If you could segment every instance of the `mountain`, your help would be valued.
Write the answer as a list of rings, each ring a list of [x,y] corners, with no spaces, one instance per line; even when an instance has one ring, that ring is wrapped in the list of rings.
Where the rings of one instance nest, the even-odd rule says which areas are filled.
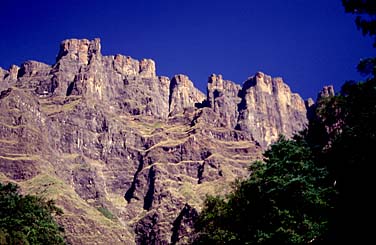
[[[188,241],[193,222],[198,213],[207,194],[223,195],[231,189],[231,182],[247,176],[249,163],[260,158],[263,151],[282,134],[289,137],[307,125],[307,112],[304,102],[298,94],[293,93],[281,78],[273,78],[261,72],[249,77],[242,86],[214,74],[209,77],[206,96],[196,88],[187,75],[178,74],[171,78],[156,75],[155,61],[148,59],[137,60],[123,55],[102,56],[100,39],[70,39],[62,42],[55,64],[51,66],[37,61],[27,61],[19,67],[14,65],[8,70],[0,69],[0,182],[12,181],[18,183],[24,192],[35,194],[54,199],[64,213],[58,220],[65,230],[68,242],[74,244],[151,244],[184,243]]]

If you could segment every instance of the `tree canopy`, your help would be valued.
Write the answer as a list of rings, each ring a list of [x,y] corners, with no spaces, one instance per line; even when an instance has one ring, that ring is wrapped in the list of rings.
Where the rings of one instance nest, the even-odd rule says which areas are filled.
[[[356,16],[355,22],[358,28],[362,31],[363,35],[367,35],[371,37],[375,38],[373,45],[376,49],[376,1],[372,0],[342,0],[343,5],[347,13],[355,14]],[[368,76],[366,75],[371,75],[376,76],[376,60],[375,56],[370,58],[366,58],[360,61],[357,67],[358,71],[363,75]]]
[[[17,185],[10,183],[4,185],[0,183],[0,244],[65,244],[62,234],[62,230],[54,220],[52,215],[58,215],[62,214],[61,209],[57,208],[51,200],[47,201],[40,197],[31,195],[24,195],[19,194]]]
[[[264,153],[265,162],[256,162],[250,166],[251,175],[247,180],[235,183],[233,192],[225,198],[217,197],[209,197],[206,201],[205,206],[196,224],[198,232],[195,243],[200,244],[224,243],[249,244],[300,244],[323,240],[328,231],[328,218],[332,208],[331,201],[334,195],[334,190],[327,178],[328,174],[325,168],[319,168],[314,164],[312,152],[302,139],[288,140],[282,137]]]
[[[374,185],[373,166],[376,162],[375,152],[376,146],[376,78],[370,77],[364,82],[346,82],[338,95],[321,99],[317,102],[315,114],[307,130],[292,140],[281,138],[264,153],[264,161],[252,163],[250,177],[243,181],[236,182],[232,193],[225,197],[208,197],[203,210],[196,224],[196,233],[195,243],[200,244],[212,243],[259,244],[294,244],[317,243],[353,243],[357,244],[368,241],[372,238],[372,226],[368,225],[373,222],[375,201],[373,201]]]
[[[342,2],[346,12],[349,13],[357,15],[355,22],[356,22],[357,27],[361,30],[362,30],[363,35],[376,36],[376,2],[373,0],[342,0]],[[375,39],[374,47],[376,47],[376,41]]]
[[[264,153],[264,162],[254,162],[250,168],[250,178],[235,183],[232,193],[225,197],[208,197],[203,210],[196,223],[196,235],[193,243],[202,244],[221,244],[225,243],[238,244],[305,244],[309,243],[326,244],[359,244],[368,243],[373,240],[373,224],[375,215],[374,188],[374,172],[376,140],[376,58],[372,57],[362,60],[357,67],[359,72],[367,76],[364,82],[347,81],[342,87],[341,92],[336,95],[318,99],[316,103],[307,129],[292,140],[281,138]],[[376,37],[376,0],[342,0],[346,12],[356,14],[356,23],[366,36]]]

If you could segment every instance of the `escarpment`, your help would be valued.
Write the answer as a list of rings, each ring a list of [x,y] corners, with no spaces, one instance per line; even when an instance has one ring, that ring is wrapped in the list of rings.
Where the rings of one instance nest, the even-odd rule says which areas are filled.
[[[247,177],[249,164],[261,157],[261,152],[281,134],[289,137],[305,127],[307,121],[305,104],[298,94],[293,94],[281,78],[273,78],[260,72],[246,80],[242,86],[214,74],[209,77],[206,95],[196,88],[188,76],[180,74],[170,78],[157,75],[155,61],[148,59],[137,60],[120,54],[107,56],[102,56],[100,40],[70,39],[62,42],[55,64],[49,65],[34,61],[27,61],[19,67],[14,65],[7,70],[0,68],[0,181],[16,181],[25,192],[38,194],[55,200],[65,213],[58,220],[65,229],[68,242],[75,244],[89,243],[126,244],[153,244],[184,243],[188,241],[193,222],[201,207],[206,194],[224,194],[230,190],[230,184],[234,179]]]

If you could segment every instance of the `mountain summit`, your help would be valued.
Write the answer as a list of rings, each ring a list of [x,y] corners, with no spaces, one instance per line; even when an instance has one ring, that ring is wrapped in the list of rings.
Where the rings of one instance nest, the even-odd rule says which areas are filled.
[[[230,188],[229,183],[248,174],[247,168],[252,161],[259,159],[262,151],[282,134],[290,137],[307,125],[306,107],[302,98],[291,91],[281,78],[273,78],[261,72],[249,77],[242,86],[215,74],[209,75],[206,95],[197,89],[187,75],[178,74],[171,78],[157,75],[155,62],[150,59],[137,60],[120,54],[107,56],[102,56],[100,39],[69,39],[62,42],[55,64],[51,66],[37,61],[27,61],[19,67],[14,65],[8,70],[0,69],[0,180],[17,182],[25,192],[38,194],[53,199],[65,211],[59,221],[65,229],[68,242],[75,244],[89,243],[126,244],[150,244],[184,243],[189,237],[193,221],[199,212],[206,194],[225,194]]]

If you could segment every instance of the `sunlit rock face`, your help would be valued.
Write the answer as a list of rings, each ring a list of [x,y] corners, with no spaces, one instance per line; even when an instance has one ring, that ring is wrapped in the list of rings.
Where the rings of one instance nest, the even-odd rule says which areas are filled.
[[[170,86],[169,109],[170,115],[178,114],[183,112],[185,108],[190,108],[188,107],[194,108],[197,103],[201,103],[205,98],[204,94],[196,88],[194,86],[192,81],[185,75],[180,74],[174,76],[171,81]]]
[[[256,74],[245,81],[242,87],[230,81],[224,80],[221,75],[212,75],[209,79],[208,85],[207,100],[208,105],[219,115],[222,121],[222,125],[231,128],[235,128],[244,131],[249,132],[255,141],[263,147],[266,147],[277,140],[280,134],[289,137],[305,128],[307,121],[307,112],[305,104],[302,98],[297,93],[292,93],[289,87],[283,82],[282,78],[273,78],[261,72],[257,72]]]
[[[120,54],[107,56],[101,55],[101,40],[69,39],[62,42],[55,64],[50,65],[35,61],[27,61],[18,67],[14,65],[7,69],[0,69],[0,181],[16,181],[25,193],[36,193],[55,200],[65,213],[58,221],[65,229],[68,242],[74,244],[151,244],[188,243],[193,224],[207,194],[226,194],[231,188],[230,182],[248,176],[248,167],[253,161],[261,158],[261,152],[281,134],[289,136],[305,127],[306,121],[306,109],[302,99],[291,91],[281,78],[272,78],[260,72],[250,78],[241,86],[214,74],[209,77],[206,96],[196,88],[188,76],[180,74],[170,78],[157,75],[155,62],[150,59],[137,60]]]
[[[238,123],[239,129],[251,132],[255,140],[259,142],[264,147],[277,140],[280,135],[285,135],[289,137],[301,130],[305,127],[307,123],[306,108],[303,100],[297,93],[292,93],[288,85],[283,82],[282,78],[273,78],[259,71],[255,76],[250,77],[243,85],[240,95],[242,101],[239,106],[239,119]]]
[[[207,94],[207,102],[209,107],[213,109],[214,112],[218,114],[221,121],[221,126],[229,128],[234,128],[237,124],[238,119],[239,115],[238,105],[242,99],[238,96],[241,89],[241,86],[231,81],[227,80],[223,80],[221,75],[212,74],[208,79]]]
[[[317,100],[322,99],[320,98],[325,98],[334,96],[335,94],[333,85],[326,85],[328,86],[324,86],[322,89],[318,94]]]

